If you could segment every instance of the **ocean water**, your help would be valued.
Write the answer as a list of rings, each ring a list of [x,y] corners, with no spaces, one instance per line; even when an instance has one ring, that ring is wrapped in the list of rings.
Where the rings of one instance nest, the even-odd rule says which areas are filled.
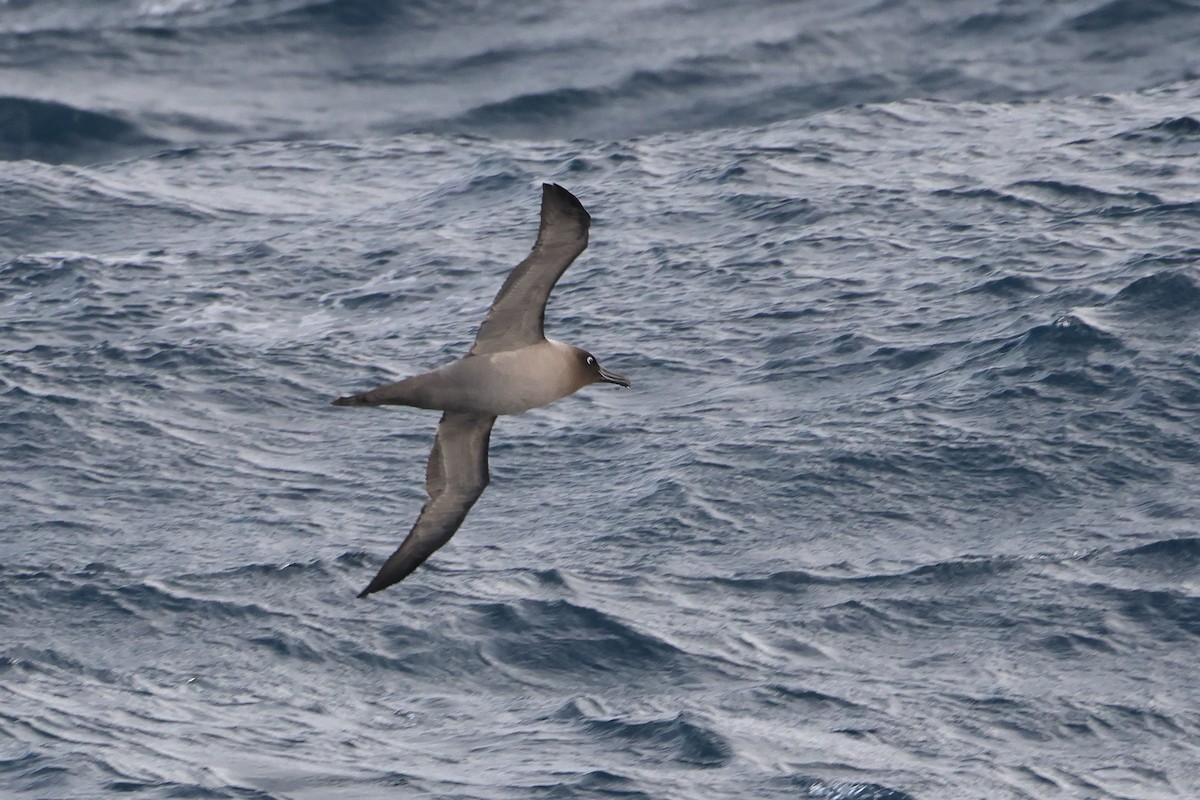
[[[1190,0],[690,3],[631,0],[611,4],[269,0],[0,2],[0,753],[0,797],[17,799],[322,798],[833,798],[843,800],[1200,798],[1200,48],[1200,6]],[[551,296],[546,328],[634,380],[629,391],[603,385],[495,425],[490,486],[453,540],[407,581],[364,601],[354,599],[416,518],[436,412],[331,408],[330,399],[461,356],[504,276],[533,243],[541,181],[566,185],[593,213],[591,244]]]

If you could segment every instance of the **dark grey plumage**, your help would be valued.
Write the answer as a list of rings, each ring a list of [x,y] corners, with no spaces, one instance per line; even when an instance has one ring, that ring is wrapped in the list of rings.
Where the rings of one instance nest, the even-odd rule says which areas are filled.
[[[427,466],[426,487],[429,496],[409,534],[359,597],[382,590],[406,577],[452,537],[489,482],[487,452],[491,429],[498,414],[517,414],[564,397],[589,384],[603,381],[629,387],[628,379],[603,369],[592,355],[575,347],[544,338],[544,308],[555,283],[587,245],[590,215],[570,192],[555,184],[544,184],[538,237],[528,257],[512,270],[495,298],[468,355],[436,370],[332,401],[339,406],[406,405],[444,411]]]

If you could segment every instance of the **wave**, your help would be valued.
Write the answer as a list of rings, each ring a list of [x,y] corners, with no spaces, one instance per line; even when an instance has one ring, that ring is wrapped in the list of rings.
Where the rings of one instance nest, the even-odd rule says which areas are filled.
[[[768,684],[755,690],[755,695],[768,705],[785,705],[789,707],[799,706],[805,715],[834,714],[864,708],[859,704],[844,698],[809,689],[798,689],[779,684]]]
[[[86,609],[89,613],[112,619],[129,618],[149,620],[165,615],[185,614],[207,619],[228,621],[279,616],[255,602],[208,596],[190,590],[175,582],[163,583],[141,578],[114,567],[98,563],[89,565],[80,570],[0,568],[0,575],[8,582],[20,586],[22,591],[11,598],[11,602],[27,605],[59,607],[64,614],[70,615]]]
[[[1183,24],[1186,19],[1200,14],[1200,10],[1194,4],[1180,0],[1113,0],[1097,8],[1071,19],[1066,23],[1069,29],[1078,32],[1092,34],[1108,34],[1121,29],[1141,26],[1162,20],[1169,20],[1176,24]]]
[[[999,297],[1019,297],[1041,293],[1040,287],[1034,279],[1026,276],[1008,275],[998,278],[988,279],[964,291],[969,294],[987,294]]]
[[[153,38],[171,38],[183,31],[207,28],[222,28],[265,22],[277,26],[291,16],[309,12],[319,19],[325,7],[350,6],[342,14],[352,19],[368,10],[355,7],[407,5],[383,0],[377,3],[337,0],[161,0],[157,2],[95,3],[88,0],[64,0],[53,4],[28,3],[5,11],[0,17],[0,34],[14,34],[26,37],[42,34],[57,35],[85,32],[97,33],[128,32],[137,36],[134,41],[143,45]]]
[[[1191,139],[1200,137],[1200,121],[1194,117],[1185,115],[1166,119],[1148,126],[1139,127],[1117,134],[1116,138],[1126,141],[1137,142],[1165,143]]]
[[[1163,205],[1163,200],[1152,193],[1140,191],[1126,192],[1111,192],[1093,188],[1083,184],[1052,180],[1023,180],[1012,183],[1007,188],[1015,194],[1053,208],[1071,208],[1093,211],[1110,211],[1143,209]]]
[[[425,130],[440,132],[478,131],[488,135],[543,139],[549,137],[624,137],[669,131],[765,125],[847,105],[890,101],[904,96],[903,88],[883,76],[857,77],[834,82],[818,81],[797,86],[793,83],[742,78],[723,64],[693,64],[686,60],[654,71],[641,69],[600,85],[568,85],[521,93],[475,106],[468,111],[425,124],[390,127],[392,131]]]
[[[101,113],[51,101],[8,96],[0,98],[0,160],[30,159],[50,163],[68,163],[85,164],[150,153],[166,145],[166,141],[150,135],[118,115]]]
[[[1168,641],[1179,640],[1183,634],[1189,637],[1200,637],[1200,597],[1195,596],[1171,589],[1126,588],[1101,584],[1093,586],[1103,602],[1113,609],[1113,613],[1127,621],[1144,629],[1157,641]]]
[[[914,22],[890,3],[836,22],[820,7],[782,17],[767,0],[756,0],[741,16],[750,21],[766,14],[775,25],[748,25],[717,7],[697,9],[684,25],[648,8],[624,7],[585,26],[554,8],[510,9],[496,3],[345,0],[179,0],[175,2],[99,4],[67,0],[62,4],[0,4],[0,35],[12,39],[11,49],[30,54],[16,67],[30,86],[48,64],[80,80],[112,70],[110,110],[76,126],[58,125],[57,135],[25,136],[6,147],[12,155],[61,163],[89,163],[148,152],[168,137],[178,146],[225,144],[247,138],[279,141],[419,132],[531,138],[624,138],[670,131],[759,126],[864,103],[888,103],[915,97],[996,102],[1103,91],[1124,91],[1190,77],[1164,54],[1188,41],[1186,30],[1167,29],[1162,44],[1096,56],[1084,40],[1104,26],[1164,26],[1188,7],[1164,0],[1142,15],[1120,2],[1081,16],[1063,32],[1063,13],[981,14],[953,10]],[[1045,56],[1031,65],[1009,55],[1013,38],[1043,42]],[[1183,118],[1146,136],[1188,136]],[[172,82],[201,84],[195,100],[172,92]],[[724,33],[698,44],[688,33],[707,27]],[[1003,66],[984,75],[977,66],[990,57]],[[665,45],[647,54],[656,33]],[[201,98],[221,96],[219,111]],[[864,65],[861,52],[883,54]]]
[[[628,676],[632,673],[669,674],[693,658],[665,641],[635,629],[604,612],[562,600],[524,600],[514,603],[497,603],[477,605],[473,608],[475,619],[474,626],[489,633],[483,651],[489,661],[531,678],[559,673],[612,672]]]
[[[1139,566],[1162,566],[1181,570],[1192,569],[1200,559],[1200,538],[1188,536],[1156,541],[1119,551],[1113,558],[1119,562]]]
[[[1119,336],[1102,328],[1097,322],[1086,320],[1077,313],[1068,313],[1060,316],[1052,322],[1036,325],[1016,340],[1019,346],[1038,356],[1073,356],[1093,350],[1116,350],[1123,346]]]
[[[825,780],[807,777],[794,777],[789,782],[795,790],[804,792],[807,797],[822,800],[917,800],[912,795],[874,783],[862,783],[844,780]]]
[[[1200,285],[1192,273],[1177,270],[1167,270],[1138,278],[1119,291],[1107,305],[1157,322],[1163,315],[1192,314],[1200,311]]]
[[[938,189],[931,192],[932,196],[979,201],[983,203],[1004,205],[1030,209],[1049,210],[1048,206],[1044,203],[1029,197],[1023,197],[1017,194],[998,190],[986,187],[972,187],[968,188]]]
[[[916,566],[903,571],[870,573],[847,576],[828,576],[813,572],[793,570],[777,572],[761,577],[733,578],[714,576],[705,580],[736,590],[756,593],[760,592],[794,594],[812,587],[850,587],[870,585],[888,585],[923,586],[932,585],[947,587],[962,584],[974,585],[992,576],[1018,569],[1043,560],[1009,556],[963,556],[963,557]]]
[[[393,26],[414,27],[434,27],[447,21],[467,18],[481,11],[479,4],[460,0],[447,0],[440,2],[433,0],[306,0],[306,2],[294,2],[269,16],[277,18],[280,23],[300,23],[306,26],[315,25],[325,29],[331,27],[335,30],[372,32],[377,33]],[[260,18],[268,16],[260,13]]]
[[[601,713],[594,703],[573,699],[561,708],[555,716],[559,719],[577,724],[594,736],[615,743],[617,749],[643,761],[657,762],[668,761],[694,767],[712,768],[727,765],[733,756],[732,746],[715,731],[705,725],[693,715],[679,714],[663,719],[634,720]]]

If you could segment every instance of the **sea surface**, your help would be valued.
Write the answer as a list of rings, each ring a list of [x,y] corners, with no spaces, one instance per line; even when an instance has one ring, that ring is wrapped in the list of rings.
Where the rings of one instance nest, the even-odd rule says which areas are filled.
[[[0,795],[4,800],[434,798],[461,800],[774,798],[835,800],[1194,799],[1200,796],[1200,7],[1196,0],[903,0],[531,2],[314,0],[0,0]],[[592,213],[591,244],[551,297],[546,328],[634,381],[629,391],[602,384],[494,427],[490,486],[455,538],[407,581],[362,601],[356,595],[408,531],[424,499],[424,468],[438,414],[414,409],[335,409],[328,401],[463,355],[502,280],[533,243],[542,181],[566,185]]]

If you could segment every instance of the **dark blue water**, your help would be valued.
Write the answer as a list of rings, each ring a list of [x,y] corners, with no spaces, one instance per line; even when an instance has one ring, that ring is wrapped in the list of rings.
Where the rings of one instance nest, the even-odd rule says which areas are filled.
[[[16,798],[841,798],[845,800],[1200,797],[1200,111],[1200,5],[1182,0],[1041,2],[569,3],[11,0],[0,4],[0,649],[0,796]],[[567,185],[593,213],[592,243],[553,295],[546,327],[635,381],[630,391],[601,386],[495,426],[491,486],[454,540],[407,581],[366,601],[354,600],[420,510],[435,412],[331,408],[328,400],[463,354],[503,277],[532,244],[541,181]]]

